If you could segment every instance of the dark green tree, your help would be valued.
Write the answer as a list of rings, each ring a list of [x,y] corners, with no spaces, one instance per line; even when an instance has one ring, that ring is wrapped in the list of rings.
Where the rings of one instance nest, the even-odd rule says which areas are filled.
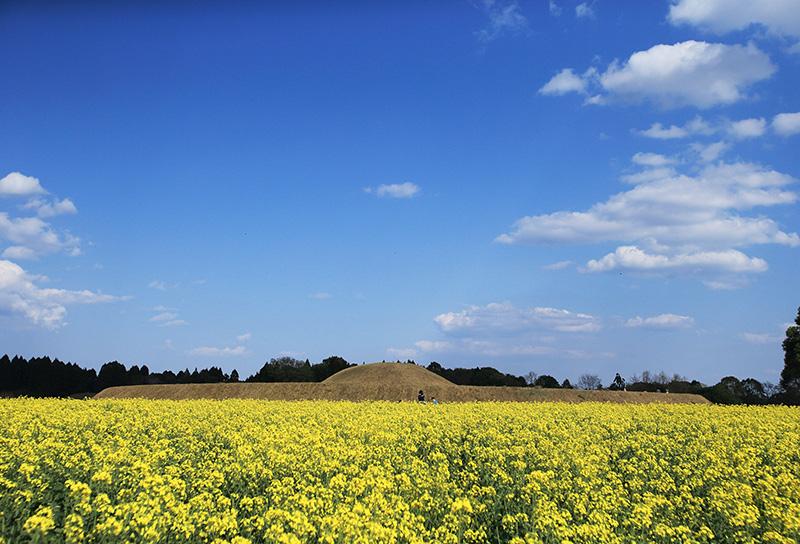
[[[558,381],[553,377],[549,375],[542,375],[538,376],[533,385],[540,387],[545,388],[560,388]]]
[[[230,375],[230,382],[239,382],[239,380],[240,380],[238,371],[235,369],[233,369]]]
[[[797,316],[795,320],[795,324],[787,328],[786,333],[786,337],[782,344],[784,352],[784,368],[781,374],[780,384],[786,393],[790,398],[796,398],[800,397],[800,307]]]

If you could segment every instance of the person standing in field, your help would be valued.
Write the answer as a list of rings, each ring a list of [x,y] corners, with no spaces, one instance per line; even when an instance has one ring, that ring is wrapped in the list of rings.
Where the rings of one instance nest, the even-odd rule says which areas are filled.
[[[418,396],[417,398],[418,402],[420,402],[424,403],[425,401],[425,396],[423,390],[419,390]]]

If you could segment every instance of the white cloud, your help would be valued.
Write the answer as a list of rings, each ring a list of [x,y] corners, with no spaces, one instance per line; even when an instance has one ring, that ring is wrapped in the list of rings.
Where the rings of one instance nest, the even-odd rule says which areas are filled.
[[[210,357],[230,357],[243,356],[249,353],[244,346],[226,347],[200,346],[192,349],[188,353],[193,356]]]
[[[713,290],[723,291],[740,289],[748,285],[748,280],[744,277],[739,276],[737,277],[732,277],[720,279],[708,280],[704,280],[703,284],[710,289]]]
[[[585,78],[576,74],[569,68],[565,68],[560,71],[543,86],[539,89],[539,93],[545,95],[561,95],[572,92],[576,92],[582,94],[586,92],[587,82]]]
[[[148,285],[148,287],[157,290],[164,291],[178,287],[181,284],[177,283],[169,283],[162,280],[152,280]]]
[[[446,341],[441,341],[421,340],[416,342],[415,341],[415,346],[420,350],[424,352],[442,352],[450,350],[453,348],[452,342]]]
[[[689,41],[670,45],[656,45],[647,50],[634,53],[623,65],[613,64],[601,77],[602,88],[616,95],[636,100],[652,100],[664,106],[675,106],[690,105],[703,108],[736,102],[745,96],[744,92],[749,85],[770,77],[776,69],[767,55],[751,44],[745,46]]]
[[[455,353],[486,357],[517,357],[544,356],[562,358],[596,358],[614,356],[608,353],[594,353],[574,348],[574,333],[593,333],[601,329],[601,321],[592,315],[561,309],[545,307],[517,307],[508,302],[490,303],[484,306],[471,305],[459,311],[439,314],[434,319],[445,339],[425,339],[415,342],[413,347],[391,348],[387,351],[397,358],[408,358],[420,355],[450,354]],[[566,340],[566,345],[560,345],[560,340]]]
[[[27,259],[50,253],[63,252],[73,256],[80,254],[80,239],[68,233],[59,234],[48,223],[37,217],[12,218],[5,212],[0,212],[0,240],[5,240],[17,247],[5,256],[20,255],[25,254]]]
[[[651,254],[635,246],[622,246],[598,260],[591,260],[587,263],[586,272],[605,272],[620,269],[643,271],[686,270],[690,271],[715,270],[727,272],[749,273],[765,272],[768,268],[767,262],[762,259],[748,256],[738,250],[706,251],[673,255]]]
[[[119,297],[86,290],[79,291],[49,288],[42,288],[35,283],[42,279],[29,274],[17,264],[6,260],[0,260],[0,312],[21,316],[32,323],[50,329],[55,329],[65,325],[65,319],[68,305],[105,303],[124,300],[128,297]]]
[[[162,306],[157,306],[153,309],[158,313],[150,318],[149,321],[157,324],[162,327],[171,327],[187,325],[188,322],[179,318],[179,315],[175,309]]]
[[[648,166],[655,167],[669,165],[675,163],[675,159],[654,153],[644,152],[637,152],[632,158],[632,163],[642,166]]]
[[[687,24],[704,28],[719,34],[745,29],[751,25],[761,25],[774,34],[786,36],[800,37],[800,6],[796,0],[676,0],[670,8],[668,19],[673,25]]]
[[[795,203],[797,195],[782,188],[797,181],[790,176],[749,163],[721,164],[705,167],[694,177],[686,175],[673,175],[632,188],[593,206],[586,212],[561,211],[549,214],[524,217],[516,222],[512,232],[500,235],[496,241],[508,244],[554,242],[586,242],[656,240],[662,244],[712,247],[739,246],[768,243],[774,243],[794,246],[800,243],[798,235],[783,233],[772,220],[762,217],[752,218],[735,215],[734,211],[763,206]]]
[[[178,314],[174,312],[162,312],[150,318],[149,321],[154,322],[166,322],[171,321],[177,319]]]
[[[475,34],[479,41],[486,43],[490,42],[501,36],[509,34],[513,35],[526,31],[528,27],[528,23],[527,19],[521,12],[517,1],[506,2],[491,0],[484,0],[482,4],[489,17],[489,23],[487,27],[478,31]]]
[[[409,182],[398,184],[383,184],[376,187],[377,188],[369,187],[365,188],[364,191],[369,194],[373,194],[381,198],[385,197],[403,199],[410,198],[418,194],[420,190],[420,187],[413,183]]]
[[[578,4],[575,9],[576,17],[579,18],[592,18],[595,16],[595,12],[593,6],[585,2],[584,3]]]
[[[458,312],[449,312],[435,316],[434,321],[444,333],[459,335],[483,335],[487,334],[532,332],[544,330],[562,332],[595,332],[601,328],[599,320],[588,314],[571,312],[567,310],[545,307],[516,308],[509,302],[491,303],[484,306],[470,306]]]
[[[549,2],[548,6],[550,14],[557,17],[561,15],[562,11],[562,8],[553,0],[549,0]]]
[[[698,155],[701,161],[707,163],[714,162],[718,159],[730,148],[730,144],[724,141],[719,141],[709,144],[694,143],[691,147]]]
[[[654,123],[647,129],[638,132],[640,134],[649,138],[666,140],[684,138],[694,135],[709,135],[714,133],[716,129],[710,125],[700,116],[697,116],[682,126],[672,125],[667,127],[658,122]]]
[[[13,172],[0,179],[0,196],[24,196],[38,194],[42,194],[46,192],[41,185],[37,178],[26,176],[18,172]]]
[[[737,139],[745,139],[759,137],[763,135],[766,131],[767,124],[765,119],[761,118],[751,118],[749,119],[744,119],[739,121],[731,122],[728,128],[728,131],[731,136]]]
[[[252,334],[250,332],[246,332],[236,337],[238,343],[243,343],[248,341],[252,338]]]
[[[22,260],[28,260],[35,259],[37,256],[36,252],[31,249],[27,247],[21,246],[9,246],[4,250],[0,256],[7,259]]]
[[[658,315],[644,318],[637,316],[626,321],[626,327],[637,328],[668,329],[673,329],[690,327],[695,323],[692,317],[667,313]]]
[[[67,214],[77,214],[77,208],[69,198],[65,198],[61,200],[48,201],[36,198],[31,200],[22,207],[25,209],[34,209],[39,217],[46,218]]]
[[[558,270],[562,270],[567,268],[573,264],[571,260],[563,260],[543,266],[542,268],[546,270],[552,270],[550,271]]]
[[[778,134],[782,136],[791,136],[800,133],[800,112],[794,113],[782,113],[778,114],[773,118],[772,125],[773,130]]]
[[[182,319],[175,319],[168,321],[165,322],[160,326],[169,327],[188,325],[188,322]]]
[[[759,333],[745,332],[741,334],[742,339],[747,342],[753,344],[763,345],[768,344],[774,344],[779,345],[782,340],[780,336],[768,333]]]
[[[735,248],[761,244],[778,244],[793,247],[800,246],[800,237],[795,233],[782,231],[776,222],[762,215],[750,217],[740,213],[755,208],[795,203],[799,196],[785,187],[797,181],[790,176],[750,163],[720,163],[704,167],[693,176],[677,173],[668,168],[646,179],[626,179],[630,182],[641,181],[631,189],[617,194],[585,211],[560,211],[548,214],[524,217],[518,220],[511,231],[496,237],[498,242],[508,244],[541,243],[585,243],[620,242],[624,244],[614,252],[587,264],[586,271],[597,272],[617,269],[733,272],[738,273],[761,272],[767,269],[767,263],[762,259],[749,257]]]
[[[327,300],[332,298],[332,294],[325,292],[317,292],[308,295],[308,298],[315,300]]]
[[[414,343],[420,349],[408,348],[393,348],[389,350],[401,358],[408,358],[407,354],[420,354],[433,355],[445,353],[457,353],[485,357],[538,357],[545,356],[555,358],[580,359],[596,359],[613,357],[614,353],[604,352],[593,352],[585,350],[528,342],[523,338],[507,338],[487,339],[461,338],[446,342],[423,340]]]
[[[646,168],[638,172],[621,176],[622,181],[629,184],[635,185],[657,181],[672,177],[677,175],[675,170],[670,167],[657,167],[653,168]]]
[[[690,40],[670,45],[662,44],[634,53],[623,63],[614,60],[602,74],[590,70],[580,77],[581,83],[569,80],[569,86],[559,86],[552,80],[542,88],[542,94],[563,94],[567,92],[585,93],[590,85],[605,93],[596,95],[587,103],[598,104],[608,103],[612,99],[637,102],[650,101],[665,107],[693,106],[703,108],[733,103],[745,98],[747,89],[753,84],[771,77],[776,69],[767,55],[754,45],[730,45]],[[543,92],[552,82],[554,92]],[[575,74],[563,71],[558,74]]]

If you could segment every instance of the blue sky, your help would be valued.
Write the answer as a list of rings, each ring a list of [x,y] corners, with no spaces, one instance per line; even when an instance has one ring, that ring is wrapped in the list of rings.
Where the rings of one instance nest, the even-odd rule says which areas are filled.
[[[572,379],[587,371],[606,379],[650,369],[684,374],[710,382],[729,374],[776,381],[782,366],[781,338],[800,301],[793,297],[800,252],[797,149],[800,142],[800,7],[797,0],[768,3],[728,0],[625,3],[488,1],[483,2],[401,3],[277,4],[83,3],[73,7],[7,1],[0,9],[0,293],[0,351],[29,356],[47,354],[93,367],[114,359],[161,369],[216,365],[248,375],[271,357],[285,354],[317,360],[336,353],[354,362],[413,358],[453,366],[492,365],[515,374],[533,371]]]

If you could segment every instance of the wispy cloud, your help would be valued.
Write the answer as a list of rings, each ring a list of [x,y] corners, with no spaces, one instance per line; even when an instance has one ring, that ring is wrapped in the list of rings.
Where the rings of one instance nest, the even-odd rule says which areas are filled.
[[[416,196],[420,191],[420,187],[414,183],[408,182],[397,184],[383,184],[376,187],[368,187],[364,188],[364,192],[383,198],[407,199]]]
[[[552,271],[565,269],[571,266],[573,262],[569,260],[564,260],[556,262],[541,267],[545,270],[549,270]]]
[[[625,325],[630,328],[668,329],[677,329],[691,327],[694,323],[694,319],[688,316],[666,313],[657,315],[648,317],[644,317],[637,316],[628,320]]]
[[[483,0],[480,4],[482,8],[487,14],[488,18],[488,25],[475,33],[478,40],[485,44],[505,35],[512,35],[521,33],[528,29],[528,20],[522,13],[517,1],[489,0]]]
[[[202,346],[194,348],[189,351],[189,355],[205,357],[235,357],[247,355],[248,351],[245,347],[240,345],[241,346],[225,347]]]

